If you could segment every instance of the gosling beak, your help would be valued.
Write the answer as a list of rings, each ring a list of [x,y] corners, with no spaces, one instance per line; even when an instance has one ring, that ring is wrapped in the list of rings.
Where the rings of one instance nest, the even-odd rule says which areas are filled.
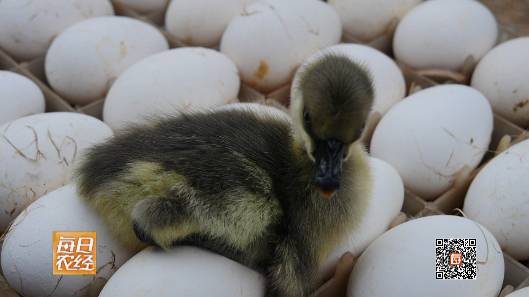
[[[326,139],[328,140],[317,141],[315,144],[315,150],[314,154],[317,171],[314,180],[316,187],[318,187],[322,197],[328,199],[332,198],[340,186],[340,181],[342,170],[342,159],[344,144],[338,140],[332,139]]]

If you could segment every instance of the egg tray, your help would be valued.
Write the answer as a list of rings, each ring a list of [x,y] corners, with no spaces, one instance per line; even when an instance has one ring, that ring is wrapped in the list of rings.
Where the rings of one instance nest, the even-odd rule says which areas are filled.
[[[494,114],[494,128],[489,151],[477,169],[460,172],[453,187],[433,201],[427,201],[406,188],[402,211],[392,226],[410,219],[431,215],[446,214],[464,215],[460,210],[463,206],[464,197],[472,180],[487,161],[513,144],[529,138],[528,132],[522,128],[496,114]],[[0,48],[0,70],[9,70],[25,76],[34,81],[41,89],[45,97],[47,112],[58,111],[79,112],[101,119],[103,107],[104,98],[99,99],[87,105],[81,106],[74,106],[70,104],[53,90],[46,80],[44,68],[44,56],[28,61],[18,61],[11,57]],[[520,36],[529,35],[529,0],[480,0],[493,11],[499,23],[500,31],[499,41],[503,41]],[[471,71],[464,71],[457,73],[441,71],[425,72],[418,71],[399,65],[405,77],[409,94],[430,86],[447,82],[468,83]],[[505,254],[505,274],[502,291],[500,297],[504,296],[515,289],[529,286],[529,262],[522,263]],[[268,94],[263,94],[242,83],[238,97],[241,102],[257,102],[283,108],[289,104],[290,85],[286,85]],[[113,0],[112,4],[116,15],[126,16],[142,20],[157,27],[169,42],[171,48],[186,46],[186,44],[170,35],[163,27],[165,12],[146,14],[140,14],[122,4],[117,0]],[[339,296],[329,292],[335,292],[337,285],[340,292],[345,292],[346,281],[331,279],[313,294],[314,297]],[[0,297],[20,297],[7,283],[0,273]],[[380,115],[375,114],[368,125],[365,141],[368,145],[376,125],[380,119]],[[374,40],[362,42],[386,51],[389,49],[380,47],[381,41],[391,38],[391,33],[385,33]],[[344,41],[349,42],[358,41],[344,35]],[[395,24],[390,25],[387,32],[391,32]]]

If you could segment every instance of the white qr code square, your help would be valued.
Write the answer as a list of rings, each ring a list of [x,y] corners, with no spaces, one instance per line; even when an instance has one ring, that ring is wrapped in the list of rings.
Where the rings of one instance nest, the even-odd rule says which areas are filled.
[[[436,239],[435,243],[436,259],[436,279],[476,279],[477,266],[476,263],[476,239],[447,238],[449,239]]]

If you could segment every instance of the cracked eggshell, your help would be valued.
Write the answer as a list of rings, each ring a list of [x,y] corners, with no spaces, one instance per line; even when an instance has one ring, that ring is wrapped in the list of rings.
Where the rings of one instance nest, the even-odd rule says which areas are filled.
[[[475,89],[461,85],[443,85],[429,88],[418,92],[397,103],[380,121],[374,132],[370,148],[371,155],[386,161],[396,168],[406,185],[411,191],[425,199],[432,200],[448,190],[453,183],[457,174],[465,167],[472,169],[477,167],[488,148],[490,142],[493,126],[493,115],[490,105],[485,97]]]
[[[359,224],[352,229],[350,235],[333,250],[321,266],[318,278],[323,282],[331,277],[339,258],[346,252],[352,253],[355,257],[359,256],[372,241],[388,230],[390,224],[397,216],[400,212],[404,201],[404,185],[397,171],[390,165],[384,161],[370,157],[369,161],[372,179],[372,188],[367,209],[361,218]]]
[[[393,31],[388,30],[392,23],[401,19],[407,12],[418,4],[423,0],[329,0],[328,3],[335,8],[340,16],[343,26],[344,33],[349,36],[364,42],[368,42],[385,34],[391,34]]]
[[[369,72],[372,78],[375,92],[375,96],[372,110],[381,114],[385,113],[396,103],[404,98],[406,91],[406,87],[404,77],[400,69],[394,61],[382,52],[371,47],[359,44],[340,44],[328,47],[315,54],[305,61],[303,65],[309,64],[317,59],[323,54],[331,52],[345,55],[352,60],[357,62],[364,66]]]
[[[44,55],[48,47],[54,38],[65,29],[71,25],[83,20],[93,17],[114,14],[110,1],[106,0],[93,0],[89,1],[83,0],[4,0],[0,2],[0,46],[12,56],[20,60],[29,60]]]
[[[243,14],[234,18],[230,23],[223,35],[221,42],[220,50],[233,60],[239,69],[243,82],[262,92],[270,92],[289,83],[299,65],[308,57],[319,49],[338,43],[341,37],[341,25],[339,17],[334,9],[324,2],[315,0],[293,0],[289,1],[277,0],[264,0],[248,5]]]
[[[179,48],[156,54],[146,58],[130,67],[120,75],[109,91],[104,104],[103,119],[112,129],[120,129],[128,123],[139,122],[146,122],[150,116],[172,115],[179,112],[210,108],[236,101],[240,85],[240,81],[236,67],[232,61],[224,55],[214,50],[203,48]]]
[[[497,239],[504,252],[519,260],[529,260],[529,184],[527,180],[529,173],[529,139],[513,146],[492,159],[478,174],[472,182],[466,196],[463,210],[467,217],[476,221],[488,228]]]
[[[182,42],[188,45],[210,47],[218,45],[225,30],[232,18],[243,13],[247,4],[256,0],[225,0],[221,1],[215,0],[176,0],[170,2],[165,18],[165,25],[168,32]]]
[[[529,86],[528,82],[529,74],[529,37],[524,37],[511,40],[501,44],[490,51],[478,64],[473,74],[471,85],[483,93],[490,102],[494,111],[511,121],[525,128],[529,126]]]
[[[151,247],[145,249],[126,262],[112,277],[105,286],[99,297],[130,296],[140,296],[191,297],[201,297],[205,296],[226,297],[240,296],[249,297],[264,297],[264,278],[258,273],[236,262],[217,254],[194,247],[182,246],[166,251]]]
[[[163,35],[153,26],[141,21],[126,17],[109,16],[89,19],[78,23],[63,31],[52,43],[47,53],[45,63],[46,76],[51,86],[61,95],[72,104],[85,105],[105,96],[112,83],[124,70],[141,59],[169,48],[167,41]]]
[[[13,219],[28,205],[41,196],[68,183],[70,179],[73,167],[85,149],[112,136],[112,131],[108,126],[96,118],[78,113],[61,112],[39,114],[24,117],[0,126],[0,230],[4,230]]]
[[[484,227],[473,221],[461,217],[445,215],[436,215],[412,220],[395,227],[382,235],[371,244],[358,259],[349,280],[347,292],[348,297],[426,296],[431,297],[445,297],[449,291],[451,297],[496,297],[500,293],[504,275],[504,261],[502,252],[494,236]],[[447,239],[449,238],[476,239],[476,247],[477,273],[476,279],[459,280],[445,279],[436,279],[435,273],[436,257],[436,239]]]
[[[169,0],[114,0],[112,1],[120,5],[123,5],[137,12],[144,14],[160,13],[164,11],[166,8]]]
[[[26,77],[10,71],[0,71],[0,125],[19,118],[30,115],[45,112],[45,102],[43,93],[35,83]]]
[[[2,271],[9,285],[22,295],[26,297],[39,297],[43,296],[56,297],[77,297],[94,296],[101,289],[105,282],[126,260],[132,256],[132,252],[126,249],[116,241],[98,215],[83,202],[76,193],[76,188],[72,183],[49,193],[33,203],[17,217],[6,236],[2,247],[1,258]],[[52,242],[52,235],[54,231],[96,231],[96,247],[97,257],[96,262],[97,272],[96,279],[91,275],[53,275]]]
[[[489,9],[478,1],[472,0],[433,0],[422,3],[407,13],[397,26],[393,42],[394,53],[397,60],[402,63],[417,69],[443,69],[455,71],[460,71],[466,59],[471,55],[476,63],[493,47],[497,40],[498,32],[498,27],[494,16]]]

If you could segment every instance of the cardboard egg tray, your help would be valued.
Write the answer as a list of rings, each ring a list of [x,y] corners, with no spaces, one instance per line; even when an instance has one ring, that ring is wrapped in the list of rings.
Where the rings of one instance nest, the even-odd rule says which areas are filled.
[[[440,214],[455,214],[464,215],[461,211],[466,192],[472,180],[487,161],[513,144],[529,138],[529,132],[498,115],[494,115],[494,128],[489,151],[478,168],[474,170],[462,170],[458,175],[453,187],[433,201],[427,201],[407,189],[401,214],[396,219],[392,227],[409,219],[425,216]],[[73,106],[51,89],[47,82],[44,70],[44,56],[28,61],[18,61],[11,57],[0,48],[0,70],[9,70],[23,75],[33,80],[41,89],[45,96],[47,112],[56,111],[78,112],[94,116],[101,119],[104,97],[84,106]],[[529,35],[529,0],[482,0],[494,13],[499,23],[500,31],[499,42],[517,37]],[[426,87],[446,82],[468,83],[471,74],[470,68],[459,73],[440,71],[417,71],[401,66],[405,77],[409,94]],[[504,288],[499,297],[502,297],[516,289],[529,286],[529,262],[522,263],[505,254],[505,267]],[[257,102],[281,107],[288,104],[289,100],[290,86],[286,85],[268,94],[263,94],[242,83],[238,97],[241,102]],[[165,13],[140,14],[119,3],[119,0],[113,0],[114,8],[116,15],[128,16],[145,21],[157,27],[167,38],[171,48],[186,46],[183,42],[172,37],[163,27]],[[344,297],[347,279],[336,279],[332,278],[313,294],[314,297]],[[20,297],[14,290],[10,288],[0,273],[0,297]],[[369,121],[364,143],[368,143],[381,115],[375,114]],[[384,35],[370,42],[362,41],[378,48],[381,41],[392,36]],[[352,41],[350,37],[344,36],[344,41]]]

